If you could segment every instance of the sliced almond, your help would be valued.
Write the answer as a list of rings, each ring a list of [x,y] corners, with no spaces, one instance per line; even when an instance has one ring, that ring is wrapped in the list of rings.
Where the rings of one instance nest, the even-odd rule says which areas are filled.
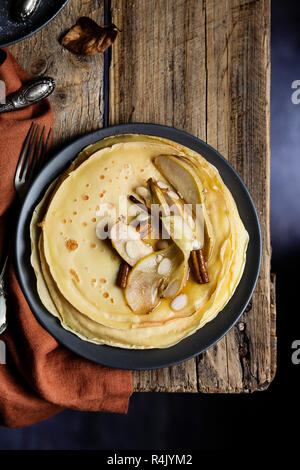
[[[181,294],[176,297],[175,297],[171,303],[171,306],[172,310],[178,311],[181,310],[187,305],[188,299],[186,294]]]
[[[125,247],[127,253],[129,257],[129,258],[136,259],[140,254],[139,246],[136,242],[135,240],[130,240],[126,242]]]
[[[170,259],[168,258],[164,258],[160,263],[158,267],[158,274],[163,275],[165,275],[169,273],[171,269],[172,265],[172,263]]]
[[[157,184],[159,187],[159,188],[164,189],[169,189],[169,186],[165,183],[161,181],[158,181]]]
[[[179,195],[173,191],[171,190],[170,189],[167,193],[170,198],[177,200],[179,200]]]
[[[150,194],[147,188],[142,186],[138,187],[137,187],[135,191],[137,194],[137,195],[141,197],[145,200],[149,199],[150,195]]]

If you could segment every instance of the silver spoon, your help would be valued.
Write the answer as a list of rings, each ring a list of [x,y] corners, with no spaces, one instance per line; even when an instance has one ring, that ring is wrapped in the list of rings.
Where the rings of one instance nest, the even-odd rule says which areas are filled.
[[[15,14],[17,19],[24,21],[28,19],[36,10],[40,2],[40,0],[18,0],[18,2],[16,8],[16,12]]]
[[[4,113],[17,110],[31,105],[36,103],[48,97],[54,91],[56,84],[54,79],[50,77],[39,77],[29,81],[18,90],[11,94],[6,97],[5,103],[0,104],[0,113]]]

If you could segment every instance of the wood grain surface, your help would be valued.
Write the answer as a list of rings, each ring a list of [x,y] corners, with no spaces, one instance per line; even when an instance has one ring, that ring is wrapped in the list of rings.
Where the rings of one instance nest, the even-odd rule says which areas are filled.
[[[275,367],[276,346],[270,301],[270,237],[269,214],[270,166],[269,132],[270,96],[270,5],[268,0],[249,1],[243,0],[137,0],[111,0],[112,20],[122,31],[112,50],[112,61],[110,71],[110,124],[140,121],[160,123],[183,129],[206,141],[222,153],[238,171],[247,185],[254,199],[260,217],[263,239],[263,255],[261,273],[252,302],[252,307],[235,327],[216,345],[196,359],[165,370],[134,372],[135,389],[141,391],[179,391],[219,393],[237,393],[265,389],[273,379]]]
[[[63,33],[76,23],[77,19],[81,16],[88,16],[103,25],[104,13],[104,0],[71,0],[59,15],[48,25],[44,29],[33,36],[9,48],[26,71],[32,76],[47,75],[54,77],[57,83],[57,88],[51,99],[55,115],[54,126],[54,135],[53,150],[63,145],[79,136],[103,126],[104,106],[103,73],[104,62],[103,53],[93,57],[80,57],[72,54],[61,46],[59,41]]]
[[[66,8],[44,29],[32,37],[9,48],[31,76],[50,75],[57,79],[57,89],[52,99],[55,115],[54,150],[78,136],[104,125],[104,54],[87,58],[77,57],[61,47],[58,38],[82,16],[90,16],[100,24],[104,22],[104,8],[110,8],[112,21],[122,30],[112,48],[109,81],[108,112],[110,124],[144,121],[165,124],[182,129],[203,139],[222,153],[237,170],[249,188],[259,213],[263,238],[263,255],[261,273],[251,306],[234,328],[215,346],[197,358],[173,367],[152,371],[134,372],[134,386],[136,391],[236,393],[267,389],[274,376],[276,368],[276,336],[275,279],[270,280],[270,236],[269,213],[270,169],[269,127],[270,109],[270,0],[110,0],[71,0]]]

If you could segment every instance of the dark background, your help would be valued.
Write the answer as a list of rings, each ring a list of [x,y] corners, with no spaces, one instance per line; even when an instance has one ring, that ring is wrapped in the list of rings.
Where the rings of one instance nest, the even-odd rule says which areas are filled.
[[[299,157],[300,135],[300,106],[291,103],[292,82],[300,79],[300,3],[293,0],[272,0],[272,76],[271,99],[271,209],[272,246],[273,250],[272,269],[277,275],[277,300],[278,370],[274,381],[267,391],[244,396],[236,395],[142,394],[134,394],[131,400],[128,416],[65,411],[47,421],[19,430],[12,430],[0,427],[0,449],[46,450],[51,449],[179,449],[214,449],[233,448],[246,451],[254,446],[275,449],[282,444],[284,438],[291,448],[298,444],[297,422],[300,416],[298,401],[298,379],[300,367],[291,363],[292,342],[300,337],[299,284],[300,242],[300,164]]]

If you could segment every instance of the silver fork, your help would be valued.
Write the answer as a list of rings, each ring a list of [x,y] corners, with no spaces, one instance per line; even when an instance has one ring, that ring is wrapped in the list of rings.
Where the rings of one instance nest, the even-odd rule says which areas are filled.
[[[43,128],[40,137],[38,138],[39,125],[32,123],[26,138],[24,142],[22,151],[16,169],[14,181],[15,189],[20,201],[24,198],[31,183],[35,172],[40,169],[43,160],[47,152],[49,141],[51,136],[52,128],[49,131],[45,142],[44,144],[45,125]]]
[[[15,173],[14,184],[17,195],[20,203],[23,200],[36,173],[40,169],[47,152],[52,131],[52,127],[48,132],[45,143],[44,141],[46,126],[44,126],[39,137],[39,126],[32,122],[31,126],[24,142]],[[6,309],[6,298],[4,282],[5,280],[5,274],[8,262],[9,249],[4,261],[0,276],[0,335],[7,329]]]

